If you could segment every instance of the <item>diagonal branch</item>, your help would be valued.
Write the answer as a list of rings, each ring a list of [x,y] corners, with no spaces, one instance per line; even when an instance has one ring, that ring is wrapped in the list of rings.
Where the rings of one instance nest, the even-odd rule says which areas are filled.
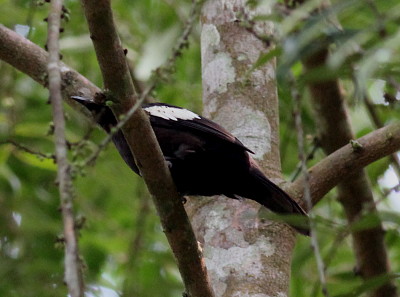
[[[356,140],[360,148],[356,148],[350,143],[345,145],[322,160],[308,170],[311,189],[311,194],[313,205],[317,204],[330,190],[343,180],[354,174],[354,172],[363,168],[371,163],[400,150],[400,122],[399,121],[372,132]],[[296,181],[286,187],[286,190],[299,200],[303,199],[304,176],[300,176]]]
[[[354,137],[351,125],[347,115],[347,108],[340,90],[338,80],[330,79],[332,80],[310,82],[308,86],[310,90],[311,96],[312,104],[316,113],[316,120],[320,135],[320,140],[322,147],[327,154],[332,153],[351,141]],[[354,250],[357,261],[357,270],[364,279],[369,279],[377,276],[389,274],[390,270],[386,248],[384,240],[384,232],[381,222],[376,227],[365,230],[357,231],[352,232]],[[338,187],[338,199],[342,204],[346,214],[347,219],[350,224],[357,220],[368,205],[369,211],[373,213],[377,211],[374,205],[374,200],[368,177],[362,167],[352,169],[351,175],[346,175],[348,179],[342,179]],[[328,47],[323,47],[318,51],[310,55],[304,62],[305,68],[310,71],[317,69],[325,64],[329,53]],[[396,287],[391,280],[371,292],[371,297],[377,297],[382,296],[393,297],[397,296]],[[305,1],[301,0],[285,1],[286,6],[292,9],[297,5],[302,5]],[[333,168],[328,168],[338,175],[342,175],[344,171],[333,171]],[[364,155],[365,151],[363,147],[359,152]],[[353,153],[357,155],[357,150]],[[322,7],[327,4],[321,4]]]
[[[207,279],[207,273],[192,229],[188,218],[182,204],[181,197],[177,192],[148,119],[146,115],[142,109],[137,109],[122,129],[124,135],[135,157],[138,166],[156,205],[165,233],[176,258],[187,292],[187,296],[213,296],[212,291]],[[105,87],[110,92],[110,96],[114,102],[112,106],[113,112],[118,116],[125,115],[138,99],[131,80],[123,49],[116,31],[109,0],[94,1],[90,0],[83,0],[83,6],[102,73]]]
[[[158,68],[153,72],[158,75],[153,75],[151,81],[144,90],[140,93],[140,97],[136,101],[134,105],[125,113],[123,117],[119,119],[118,123],[107,136],[98,146],[97,150],[92,155],[88,157],[84,165],[91,164],[95,161],[102,150],[106,147],[109,142],[111,142],[115,134],[118,133],[135,112],[143,103],[150,100],[149,96],[156,87],[158,83],[165,79],[165,76],[172,72],[177,58],[182,55],[182,51],[188,44],[188,39],[199,14],[199,11],[201,7],[201,1],[195,1],[190,12],[190,17],[186,24],[182,34],[179,39],[166,63]],[[136,87],[135,81],[132,79],[133,84]],[[130,73],[133,71],[129,68]]]
[[[381,158],[400,150],[400,123],[397,122],[369,134],[357,140],[362,146],[361,150],[355,151],[349,143],[325,158],[313,167],[309,169],[311,192],[311,196],[315,205],[324,195],[341,181],[349,176],[356,170],[360,169]],[[25,73],[42,85],[46,86],[46,74],[47,53],[41,48],[9,29],[0,24],[0,59],[10,64],[14,67]],[[87,97],[92,97],[100,90],[81,75],[74,71],[64,64],[60,62],[62,75],[63,93],[64,98],[68,98],[72,95],[83,95]],[[285,189],[295,197],[302,199],[304,179],[301,177]]]
[[[192,296],[213,296],[208,294],[196,295],[190,291],[195,291],[199,287],[198,293],[208,291],[208,286],[204,285],[204,274],[205,268],[201,263],[201,256],[198,251],[197,242],[190,235],[192,232],[186,230],[187,225],[176,222],[181,222],[176,213],[178,207],[182,207],[180,200],[173,202],[172,196],[155,194],[151,192],[153,196],[160,197],[161,202],[165,196],[166,210],[161,210],[157,207],[159,212],[163,211],[162,221],[167,236],[172,243],[175,256],[181,255],[187,259],[187,264],[184,268],[180,267],[181,271],[189,271],[184,279],[184,282],[193,282],[189,289]],[[0,59],[8,63],[23,72],[42,85],[47,87],[46,65],[48,53],[28,40],[0,24]],[[101,90],[84,77],[64,64],[60,62],[62,76],[63,92],[64,99],[67,99],[74,95],[81,95],[85,97],[94,98],[96,93]],[[163,183],[158,184],[159,179],[155,178],[151,178],[152,188],[158,188],[162,192],[168,192]],[[76,105],[73,100],[70,103],[87,116],[92,117],[85,108],[81,108],[80,104]],[[154,146],[141,142],[144,147],[144,153],[151,152],[154,148]],[[151,168],[153,172],[157,172],[164,160],[161,161]],[[140,140],[145,132],[140,131],[138,132]],[[170,225],[165,226],[169,217],[172,219]],[[195,268],[201,265],[201,269]],[[181,258],[177,261],[183,261]],[[193,253],[196,257],[192,257]]]
[[[8,63],[29,76],[43,86],[48,87],[47,63],[48,57],[48,53],[37,45],[22,36],[0,24],[0,59]],[[62,93],[64,100],[68,100],[68,103],[72,105],[75,109],[79,110],[88,116],[92,116],[82,105],[68,99],[74,95],[79,95],[91,98],[98,92],[101,90],[86,78],[60,61],[60,68],[62,83]]]
[[[328,80],[326,81],[318,81],[310,83],[309,87],[311,94],[312,105],[315,111],[317,124],[319,128],[320,140],[322,147],[327,154],[331,153],[350,141],[354,138],[351,125],[347,115],[347,107],[341,94],[338,80]],[[357,269],[363,278],[367,279],[381,275],[390,273],[390,268],[386,248],[384,241],[384,233],[382,224],[378,224],[376,227],[364,230],[352,232],[354,250],[357,261]],[[354,169],[350,177],[342,181],[338,186],[338,199],[345,211],[347,220],[351,223],[358,219],[366,206],[371,206],[369,211],[373,214],[377,212],[376,208],[370,205],[374,205],[374,199],[369,180],[364,170],[360,169]],[[328,49],[323,49],[310,56],[304,63],[307,69],[311,71],[324,65],[329,54]],[[375,297],[382,296],[397,296],[395,286],[390,282],[374,290],[371,295]]]

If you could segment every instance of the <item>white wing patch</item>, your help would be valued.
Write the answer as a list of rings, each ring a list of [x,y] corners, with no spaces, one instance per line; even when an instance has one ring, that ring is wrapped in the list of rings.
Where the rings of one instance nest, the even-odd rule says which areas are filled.
[[[187,120],[200,119],[200,116],[186,109],[177,108],[168,106],[158,105],[154,105],[156,106],[152,106],[144,108],[145,112],[146,111],[151,114],[150,115],[162,118],[167,120],[171,120],[175,121],[180,120]]]

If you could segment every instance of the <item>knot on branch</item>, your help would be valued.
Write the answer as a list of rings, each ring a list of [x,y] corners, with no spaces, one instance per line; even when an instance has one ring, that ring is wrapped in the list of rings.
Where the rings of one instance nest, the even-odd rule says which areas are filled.
[[[361,152],[363,149],[363,145],[361,143],[356,140],[350,140],[350,145],[352,146],[353,152]]]

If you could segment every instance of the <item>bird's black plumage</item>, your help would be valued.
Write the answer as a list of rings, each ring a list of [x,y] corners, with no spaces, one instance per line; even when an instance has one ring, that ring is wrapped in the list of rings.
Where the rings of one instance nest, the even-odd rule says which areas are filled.
[[[245,146],[233,135],[216,123],[180,107],[159,103],[143,105],[144,110],[149,114],[150,122],[165,158],[168,163],[172,177],[179,193],[183,195],[199,195],[203,196],[222,195],[232,198],[246,198],[254,200],[273,211],[280,214],[296,214],[306,216],[305,211],[287,194],[267,178],[261,171],[259,167],[249,154],[253,152]],[[109,107],[101,105],[82,97],[75,96],[71,98],[84,105],[93,113],[98,123],[106,132],[110,133],[112,127],[117,124],[116,118]],[[140,174],[128,145],[121,131],[118,131],[113,137],[113,141],[124,160],[133,171]],[[303,234],[308,234],[308,228],[293,227]]]

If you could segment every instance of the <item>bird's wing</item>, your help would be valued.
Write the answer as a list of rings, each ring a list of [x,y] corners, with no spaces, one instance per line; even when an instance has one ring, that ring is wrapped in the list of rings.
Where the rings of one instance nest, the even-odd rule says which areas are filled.
[[[200,116],[188,110],[175,106],[157,103],[155,104],[151,104],[144,106],[144,110],[152,116],[150,119],[153,126],[159,125],[163,127],[195,132],[205,135],[217,137],[221,140],[231,143],[238,146],[251,153],[254,153],[228,131],[216,123],[210,120]]]
[[[203,132],[205,133],[212,134],[221,139],[232,143],[241,147],[245,150],[253,154],[255,153],[249,149],[239,140],[229,132],[222,127],[216,123],[212,121],[202,117],[200,120],[196,119],[192,121],[181,121],[180,124],[185,127]]]

